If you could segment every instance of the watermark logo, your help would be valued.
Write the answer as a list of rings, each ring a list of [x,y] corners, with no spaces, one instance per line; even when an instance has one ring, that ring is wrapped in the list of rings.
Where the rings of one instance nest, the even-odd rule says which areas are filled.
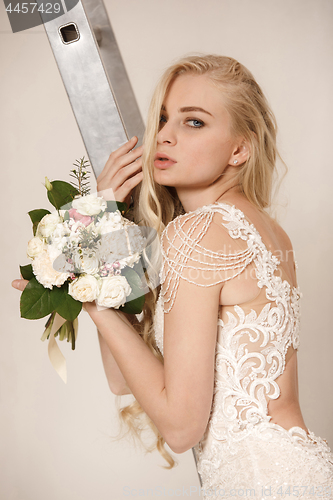
[[[138,497],[142,498],[167,497],[198,497],[207,499],[210,498],[216,500],[225,498],[244,499],[250,499],[257,498],[261,500],[272,498],[285,498],[290,496],[295,497],[310,498],[309,494],[314,500],[319,497],[322,498],[332,498],[332,492],[331,487],[323,487],[322,485],[302,486],[289,485],[285,482],[282,486],[261,486],[256,488],[240,488],[224,489],[217,486],[212,488],[205,488],[194,486],[184,486],[180,488],[167,488],[164,486],[156,486],[153,488],[134,488],[127,485],[123,487],[123,497],[128,497],[133,498]]]
[[[80,0],[39,0],[32,2],[23,2],[4,0],[5,7],[11,26],[13,33],[19,32],[25,30],[44,24],[61,16],[72,9],[78,4]]]

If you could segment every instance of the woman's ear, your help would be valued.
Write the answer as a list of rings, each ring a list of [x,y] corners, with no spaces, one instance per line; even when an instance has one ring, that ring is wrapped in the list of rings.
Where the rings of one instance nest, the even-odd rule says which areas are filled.
[[[250,144],[244,139],[243,139],[240,144],[236,147],[231,156],[229,162],[229,164],[233,166],[237,166],[241,165],[247,161],[250,155],[251,151]]]

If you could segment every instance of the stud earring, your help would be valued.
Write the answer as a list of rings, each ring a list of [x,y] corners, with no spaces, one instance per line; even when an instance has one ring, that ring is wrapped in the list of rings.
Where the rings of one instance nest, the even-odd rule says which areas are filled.
[[[239,163],[238,162],[238,160],[236,159],[232,162],[235,164]]]

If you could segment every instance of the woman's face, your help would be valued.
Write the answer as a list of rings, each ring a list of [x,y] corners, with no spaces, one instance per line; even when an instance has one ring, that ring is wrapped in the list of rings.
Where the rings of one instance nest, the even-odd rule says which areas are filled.
[[[178,194],[189,189],[198,193],[210,187],[221,175],[229,165],[233,166],[234,154],[237,150],[240,141],[233,138],[230,129],[230,118],[224,107],[220,91],[213,85],[207,76],[190,74],[177,77],[165,99],[161,113],[160,130],[157,136],[157,151],[154,164],[154,180],[161,185],[176,187]],[[218,182],[224,182],[222,177]],[[168,159],[158,159],[163,157]]]

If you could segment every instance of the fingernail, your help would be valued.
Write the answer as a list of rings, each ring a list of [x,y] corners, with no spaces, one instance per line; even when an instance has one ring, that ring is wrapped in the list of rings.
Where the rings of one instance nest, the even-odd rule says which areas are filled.
[[[11,287],[17,288],[18,282],[19,281],[16,280],[12,281],[11,285],[13,286]]]

